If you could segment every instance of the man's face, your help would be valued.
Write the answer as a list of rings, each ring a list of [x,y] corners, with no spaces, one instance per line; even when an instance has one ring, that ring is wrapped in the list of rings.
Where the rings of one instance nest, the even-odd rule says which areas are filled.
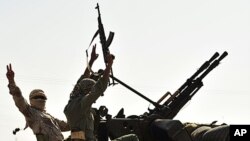
[[[30,102],[31,106],[41,111],[44,111],[45,110],[46,100],[40,99],[31,99]]]
[[[30,102],[31,106],[41,111],[44,111],[45,110],[45,106],[47,98],[45,94],[43,93],[45,92],[35,92],[37,93],[32,93],[34,94],[30,95]]]

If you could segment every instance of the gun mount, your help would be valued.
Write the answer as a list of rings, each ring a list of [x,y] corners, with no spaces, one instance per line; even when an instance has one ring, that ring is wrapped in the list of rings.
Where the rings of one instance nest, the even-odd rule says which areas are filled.
[[[108,114],[108,110],[105,106],[101,106],[99,110],[95,109],[96,113],[95,118],[95,134],[97,135],[98,141],[108,141],[110,137],[111,141],[112,140],[127,134],[136,134],[140,141],[201,141],[201,133],[205,133],[209,128],[213,128],[216,130],[223,131],[223,134],[220,134],[219,140],[222,141],[221,137],[226,140],[228,140],[229,132],[229,126],[212,125],[212,124],[197,125],[197,131],[192,135],[191,133],[192,125],[191,128],[183,124],[178,120],[173,120],[173,119],[185,105],[200,89],[203,85],[202,81],[213,69],[219,65],[220,61],[226,57],[228,54],[226,51],[220,56],[217,51],[209,60],[204,62],[201,66],[191,77],[187,79],[185,83],[172,94],[168,92],[164,95],[156,102],[153,101],[147,97],[123,82],[113,75],[113,71],[111,70],[110,78],[112,79],[112,84],[110,81],[108,85],[120,84],[127,88],[136,94],[141,97],[155,106],[155,109],[147,109],[150,110],[142,115],[134,115],[125,117],[123,107],[114,118]],[[106,65],[105,56],[110,53],[109,48],[113,38],[114,34],[115,33],[111,32],[107,41],[106,38],[102,22],[101,21],[101,16],[99,6],[97,3],[98,17],[98,29],[93,38],[90,44],[99,33],[100,40],[102,45],[103,57]],[[209,136],[205,137],[204,137],[206,141],[210,141],[218,140],[217,135],[214,139]],[[159,104],[164,100],[163,104]],[[205,127],[204,129],[200,129],[201,127]],[[209,134],[214,134],[213,130],[213,132]]]
[[[198,91],[203,85],[202,81],[213,69],[219,65],[220,61],[226,57],[228,54],[226,51],[220,56],[217,51],[209,60],[204,62],[198,70],[189,78],[186,81],[180,88],[176,90],[174,94],[168,92],[164,95],[156,102],[153,101],[148,98],[123,82],[112,75],[110,77],[117,82],[135,93],[149,102],[153,104],[156,107],[142,115],[135,115],[125,118],[125,115],[123,113],[123,109],[113,118],[107,114],[102,116],[98,115],[97,119],[99,119],[97,127],[98,131],[97,132],[99,141],[108,141],[108,137],[112,139],[128,134],[135,134],[139,137],[140,141],[153,141],[157,140],[164,141],[192,141],[190,135],[184,128],[183,124],[178,120],[173,120],[173,119],[183,107]],[[228,130],[228,126],[224,126],[223,130]],[[166,99],[162,105],[159,103]],[[106,116],[106,119],[103,118]],[[98,111],[102,111],[101,109]]]

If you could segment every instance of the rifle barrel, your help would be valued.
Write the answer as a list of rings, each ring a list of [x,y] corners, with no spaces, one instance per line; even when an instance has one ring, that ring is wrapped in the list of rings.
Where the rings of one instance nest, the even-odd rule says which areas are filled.
[[[210,65],[208,69],[206,69],[206,71],[199,77],[201,80],[210,72],[216,67],[218,66],[221,60],[225,58],[225,57],[229,54],[225,51],[221,56]]]
[[[175,117],[184,105],[196,94],[203,85],[202,79],[218,65],[222,59],[223,59],[229,54],[225,51],[220,57],[218,52],[217,52],[207,61],[188,79],[165,103],[164,101],[164,105],[168,107],[170,110],[163,112],[162,113],[164,117],[169,118],[171,119]],[[219,56],[219,57],[216,61],[215,59]]]

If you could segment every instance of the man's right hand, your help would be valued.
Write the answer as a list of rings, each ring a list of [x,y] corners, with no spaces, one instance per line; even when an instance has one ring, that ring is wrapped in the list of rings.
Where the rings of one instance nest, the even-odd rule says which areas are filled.
[[[106,57],[106,60],[108,65],[107,66],[111,68],[113,63],[113,61],[115,58],[116,57],[112,54],[108,54]]]
[[[8,66],[7,64],[7,71],[6,75],[8,80],[10,81],[8,82],[14,82],[14,74],[15,76],[13,69],[12,71],[12,67],[10,63]]]
[[[103,77],[105,80],[106,81],[110,80],[109,79],[110,73],[112,66],[114,58],[115,58],[114,55],[110,54],[109,53],[106,57],[107,65],[105,71],[104,69]]]

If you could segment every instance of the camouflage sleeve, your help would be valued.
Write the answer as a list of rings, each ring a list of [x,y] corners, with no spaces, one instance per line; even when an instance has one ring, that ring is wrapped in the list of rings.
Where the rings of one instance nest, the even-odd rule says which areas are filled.
[[[28,117],[31,116],[31,113],[29,109],[30,109],[30,105],[27,102],[22,95],[20,88],[13,83],[14,84],[10,84],[8,85],[10,94],[12,95],[14,100],[15,104],[19,110],[20,112],[24,114],[24,116]]]
[[[82,101],[82,104],[85,105],[85,104],[89,106],[91,106],[99,97],[100,96],[103,94],[107,87],[107,80],[106,82],[104,78],[100,78],[92,88],[90,94],[87,95],[86,100],[85,97]]]
[[[55,119],[55,120],[58,124],[60,128],[61,131],[70,131],[70,127],[68,123],[62,120],[60,120],[56,118]]]

